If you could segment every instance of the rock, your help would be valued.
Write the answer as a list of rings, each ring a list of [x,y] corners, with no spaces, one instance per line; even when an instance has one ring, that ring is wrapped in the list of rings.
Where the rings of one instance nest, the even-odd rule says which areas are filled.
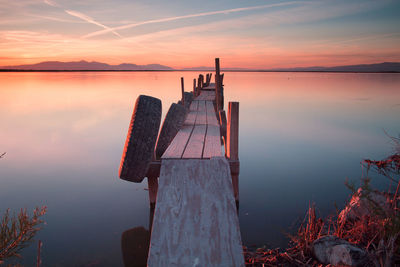
[[[338,238],[334,236],[324,236],[314,241],[312,245],[312,251],[316,259],[320,262],[324,264],[330,264],[334,266],[341,266],[345,265],[350,266],[364,266],[368,261],[368,257],[366,252],[362,249],[342,239]]]
[[[388,211],[390,208],[390,204],[385,194],[381,192],[377,191],[373,191],[369,192],[369,199],[373,201],[373,203],[366,198],[367,192],[360,187],[357,192],[353,195],[350,201],[343,210],[339,213],[339,221],[341,222],[344,220],[356,220],[365,216],[369,216],[373,212],[373,208],[374,204],[380,207],[385,211]]]

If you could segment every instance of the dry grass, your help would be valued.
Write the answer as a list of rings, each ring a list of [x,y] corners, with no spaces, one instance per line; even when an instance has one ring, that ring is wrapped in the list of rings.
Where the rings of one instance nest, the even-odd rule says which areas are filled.
[[[369,266],[383,267],[396,266],[400,266],[400,214],[399,209],[400,199],[399,195],[400,183],[400,139],[391,137],[395,145],[395,153],[387,158],[379,161],[369,160],[364,160],[363,165],[367,170],[367,177],[368,177],[368,172],[372,170],[389,179],[397,185],[395,192],[379,192],[379,194],[384,194],[387,199],[388,208],[384,208],[374,201],[370,194],[377,192],[370,188],[369,179],[364,178],[362,188],[364,193],[360,196],[367,200],[372,212],[352,220],[343,218],[339,219],[339,214],[325,219],[317,218],[315,205],[311,205],[303,222],[295,235],[289,235],[291,241],[287,250],[281,251],[278,249],[270,249],[260,248],[255,251],[250,251],[244,247],[244,251],[246,266],[324,266],[316,261],[312,255],[312,244],[314,240],[326,235],[334,235],[358,246],[366,250],[369,255]],[[357,189],[350,185],[347,186],[356,194]]]

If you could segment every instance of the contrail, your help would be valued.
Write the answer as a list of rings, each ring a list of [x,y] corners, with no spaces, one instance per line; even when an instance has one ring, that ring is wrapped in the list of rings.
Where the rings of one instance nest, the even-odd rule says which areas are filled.
[[[44,0],[44,4],[45,3],[49,5],[54,7],[58,7],[58,4],[54,2],[51,0]]]
[[[94,24],[103,28],[108,32],[111,32],[117,36],[121,38],[123,37],[113,29],[100,23],[96,21],[90,17],[86,15],[76,11],[68,10],[64,10],[66,13],[72,16],[74,16],[83,20],[89,23],[90,23]]]
[[[192,14],[167,18],[152,20],[129,24],[107,29],[94,32],[83,36],[83,38],[87,38],[100,35],[117,30],[132,28],[143,25],[156,23],[173,21],[178,20],[189,18],[199,17],[206,16],[221,14],[227,14],[246,11],[259,9],[263,9],[273,7],[284,6],[296,4],[301,3],[305,3],[302,1],[291,1],[293,2],[280,3],[264,5],[249,7],[230,9],[217,11],[206,12],[202,13]]]
[[[119,37],[122,38],[122,36],[113,29],[96,21],[92,18],[82,13],[76,11],[70,10],[65,10],[63,11],[70,15],[78,18],[92,24],[99,26],[103,28],[108,32],[110,32]],[[43,0],[43,2],[50,6],[62,8],[61,6],[56,3],[52,0]]]

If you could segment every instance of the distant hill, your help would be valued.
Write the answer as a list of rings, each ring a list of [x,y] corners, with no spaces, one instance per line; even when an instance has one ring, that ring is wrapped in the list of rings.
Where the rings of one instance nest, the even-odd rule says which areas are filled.
[[[318,66],[310,67],[283,68],[265,69],[259,69],[237,68],[221,68],[222,71],[265,71],[272,72],[276,71],[289,72],[400,72],[400,62],[385,62],[383,63],[352,65],[339,66],[329,67]],[[182,70],[210,71],[215,70],[211,67],[193,67],[191,68],[186,68]]]
[[[139,65],[127,63],[123,63],[118,65],[111,65],[99,62],[88,62],[83,60],[81,61],[69,62],[49,61],[28,65],[6,66],[0,67],[0,70],[53,70],[57,71],[70,70],[100,70],[111,71],[134,70],[176,70],[170,67],[158,64]],[[272,72],[276,71],[287,72],[400,72],[400,62],[383,62],[385,63],[368,64],[352,65],[329,67],[318,66],[310,67],[283,68],[265,69],[232,68],[222,68],[221,71],[268,71]],[[199,67],[184,68],[183,71],[214,71],[214,67],[201,66]]]
[[[6,66],[0,67],[0,69],[15,70],[107,70],[111,71],[122,70],[173,70],[173,68],[166,66],[158,64],[139,65],[127,63],[123,63],[118,65],[110,65],[105,63],[97,62],[88,62],[83,60],[81,61],[71,62],[49,61],[28,65]]]
[[[400,72],[400,62],[385,62],[383,63],[368,64],[352,65],[341,66],[329,67],[323,67],[319,66],[311,67],[287,68],[282,68],[271,70],[272,71],[304,71],[327,72]]]

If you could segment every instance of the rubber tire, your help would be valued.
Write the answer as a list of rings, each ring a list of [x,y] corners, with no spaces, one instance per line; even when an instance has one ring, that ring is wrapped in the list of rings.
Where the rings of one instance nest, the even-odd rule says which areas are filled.
[[[119,172],[119,177],[124,180],[139,183],[145,178],[151,161],[153,157],[155,144],[157,139],[158,132],[160,125],[162,109],[161,100],[150,96],[140,95],[136,101],[129,128],[122,156]]]
[[[160,159],[182,126],[186,118],[187,113],[187,109],[185,109],[182,105],[173,103],[170,107],[167,113],[163,123],[161,129],[158,139],[155,152],[156,156],[156,159]]]

